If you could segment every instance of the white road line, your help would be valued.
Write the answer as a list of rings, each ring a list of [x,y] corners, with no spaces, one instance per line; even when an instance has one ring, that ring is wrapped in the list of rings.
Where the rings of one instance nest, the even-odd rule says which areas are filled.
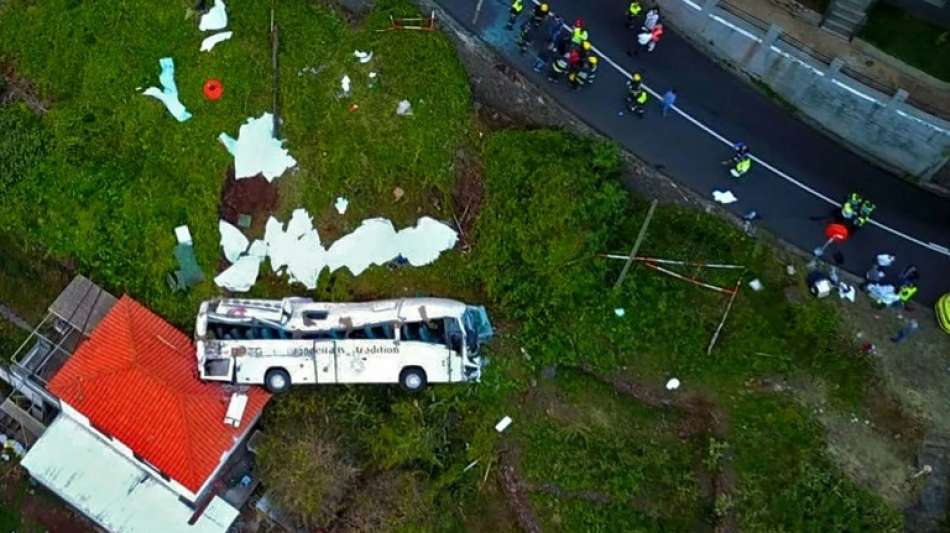
[[[757,163],[774,174],[816,197],[834,206],[841,206],[840,202],[836,201],[763,160],[753,155],[752,159]],[[950,258],[950,251],[945,247],[930,242],[926,242],[872,219],[869,223],[896,236]],[[711,128],[674,105],[672,109],[681,116],[711,136],[731,147],[736,143],[731,141]],[[632,74],[592,44],[592,50],[601,57],[616,70],[628,79],[632,78]],[[644,83],[643,88],[657,99],[662,99],[661,95]],[[561,26],[570,31],[571,27],[565,23]],[[535,5],[539,4],[539,0],[531,0]]]

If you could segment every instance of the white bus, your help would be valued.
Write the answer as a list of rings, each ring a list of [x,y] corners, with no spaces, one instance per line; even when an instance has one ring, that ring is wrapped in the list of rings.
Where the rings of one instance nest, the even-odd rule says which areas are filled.
[[[399,383],[407,392],[421,391],[429,383],[479,382],[481,372],[480,345],[492,336],[493,331],[484,307],[467,305],[453,300],[433,298],[411,298],[358,303],[320,303],[304,298],[286,298],[282,300],[230,299],[206,301],[201,304],[195,330],[199,374],[201,379],[239,384],[263,384],[273,393],[285,392],[292,384]]]

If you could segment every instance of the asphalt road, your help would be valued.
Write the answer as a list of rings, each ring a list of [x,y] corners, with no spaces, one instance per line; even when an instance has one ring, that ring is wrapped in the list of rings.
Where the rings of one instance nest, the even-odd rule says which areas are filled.
[[[476,24],[472,24],[476,0],[437,0],[459,22],[478,35],[525,76],[598,131],[609,136],[652,165],[698,193],[711,198],[713,190],[731,190],[740,200],[727,208],[740,215],[754,209],[764,218],[757,223],[803,249],[810,250],[823,243],[824,222],[811,219],[831,212],[833,206],[818,195],[840,202],[856,190],[879,205],[873,219],[887,228],[868,225],[828,252],[840,251],[844,257],[843,268],[862,277],[878,253],[887,252],[897,256],[897,262],[889,272],[895,274],[911,263],[917,265],[921,275],[917,300],[930,306],[940,294],[950,291],[950,215],[950,202],[908,183],[865,160],[803,122],[734,75],[722,69],[669,28],[653,52],[631,57],[626,53],[635,36],[625,28],[623,11],[626,3],[615,0],[563,0],[550,5],[569,22],[583,15],[594,47],[603,57],[595,84],[578,92],[569,90],[564,81],[554,85],[532,69],[545,38],[542,31],[535,32],[533,47],[522,56],[516,48],[514,31],[505,30],[509,3],[485,0]],[[680,112],[661,117],[659,101],[652,96],[645,118],[639,119],[624,111],[625,77],[611,62],[628,72],[640,71],[647,86],[660,94],[673,87],[678,93],[676,107]],[[747,142],[754,156],[778,171],[773,171],[758,163],[738,182],[719,162],[732,156],[730,147],[707,130],[731,141]],[[533,6],[528,2],[522,19],[526,21]]]

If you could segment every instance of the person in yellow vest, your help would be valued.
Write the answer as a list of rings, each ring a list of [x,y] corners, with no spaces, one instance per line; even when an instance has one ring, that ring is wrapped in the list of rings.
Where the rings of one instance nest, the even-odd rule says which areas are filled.
[[[571,41],[573,46],[582,46],[582,43],[589,40],[589,33],[585,27],[585,23],[583,18],[578,18],[575,22],[572,31]]]
[[[950,291],[938,299],[935,305],[935,311],[938,322],[942,330],[950,336]]]
[[[505,28],[509,30],[513,29],[514,25],[518,18],[524,10],[524,0],[513,0],[512,4],[510,9],[508,22]]]
[[[642,7],[639,1],[634,0],[629,2],[626,14],[626,28],[631,29],[637,27],[639,23],[639,18],[642,11]]]
[[[630,112],[635,114],[642,119],[645,113],[645,106],[648,100],[648,93],[639,82],[635,83],[630,80],[627,84],[627,95],[626,97],[627,107]]]

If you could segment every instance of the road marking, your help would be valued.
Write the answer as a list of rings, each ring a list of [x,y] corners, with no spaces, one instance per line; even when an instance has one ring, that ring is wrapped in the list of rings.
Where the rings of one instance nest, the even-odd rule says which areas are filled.
[[[774,174],[814,196],[834,206],[841,206],[840,202],[834,200],[761,159],[753,155],[750,157],[757,163]],[[950,249],[931,242],[925,242],[901,231],[871,219],[869,223],[898,237],[945,256],[950,257]],[[678,114],[714,138],[731,147],[735,146],[735,142],[731,141],[705,124],[674,105],[672,109]],[[628,79],[632,78],[631,74],[610,57],[592,45],[591,49],[608,63],[616,70]],[[662,99],[661,95],[644,83],[643,88],[657,99]],[[570,31],[571,27],[565,23],[562,27]],[[532,4],[539,5],[539,0],[532,0]]]

